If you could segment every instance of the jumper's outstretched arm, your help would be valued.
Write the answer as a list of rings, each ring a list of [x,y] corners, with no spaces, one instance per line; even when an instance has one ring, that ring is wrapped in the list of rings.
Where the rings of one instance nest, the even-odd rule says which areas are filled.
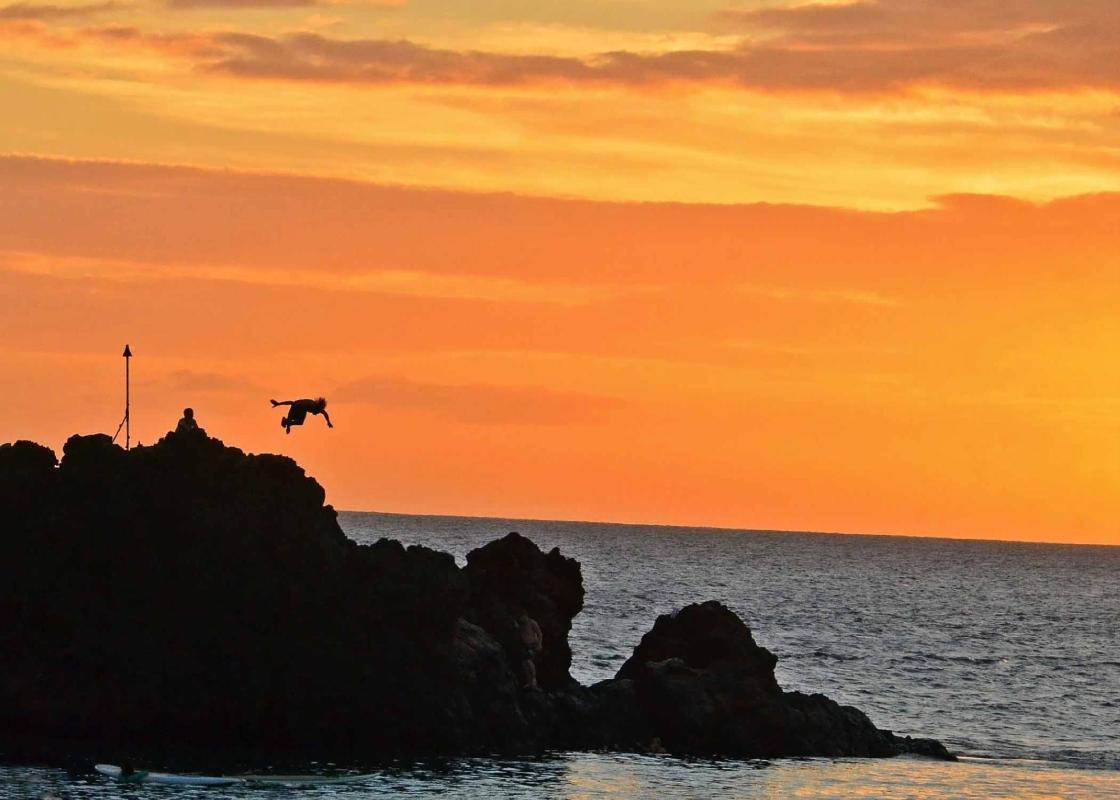
[[[284,405],[288,405],[288,406],[292,405],[294,401],[289,400],[285,401],[277,401],[273,399],[269,401],[273,407]]]
[[[326,423],[329,428],[333,428],[333,424],[330,419],[329,415],[325,409],[321,412],[324,417],[326,421]]]

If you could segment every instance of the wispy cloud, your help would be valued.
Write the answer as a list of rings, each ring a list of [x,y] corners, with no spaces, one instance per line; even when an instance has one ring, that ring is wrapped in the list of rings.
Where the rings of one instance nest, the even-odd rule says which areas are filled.
[[[238,78],[359,84],[453,84],[487,86],[516,86],[542,84],[654,87],[672,84],[713,84],[771,91],[890,92],[928,84],[975,90],[1034,90],[1120,87],[1120,21],[1110,0],[1071,3],[1042,0],[940,4],[915,0],[845,3],[725,11],[720,18],[742,31],[738,45],[725,49],[686,49],[662,51],[610,51],[588,56],[461,50],[431,46],[407,40],[334,38],[309,31],[272,35],[233,31],[152,33],[129,27],[92,28],[72,34],[78,38],[151,49],[186,58],[199,70]],[[317,0],[169,0],[176,8],[317,5]]]
[[[193,279],[278,287],[297,287],[336,292],[365,292],[388,295],[488,301],[498,303],[530,303],[565,306],[578,306],[641,292],[641,287],[617,287],[543,281],[530,281],[498,276],[445,274],[401,269],[369,269],[339,273],[322,270],[296,270],[249,268],[225,265],[191,264],[171,265],[82,256],[45,256],[41,253],[0,250],[0,268],[15,272],[55,277],[90,278],[121,282]]]
[[[903,351],[899,348],[884,344],[861,345],[826,343],[793,343],[780,341],[732,339],[724,343],[730,348],[741,351],[784,356],[829,356],[852,355],[893,355]]]
[[[250,379],[240,376],[208,371],[183,369],[172,371],[158,383],[166,388],[177,393],[217,393],[255,391],[261,391],[261,385]]]
[[[168,0],[167,5],[172,8],[181,9],[210,8],[235,10],[240,9],[269,8],[302,7],[321,5],[319,0]]]
[[[1091,273],[1092,265],[1112,263],[1120,194],[1100,194],[1036,204],[1001,197],[966,195],[942,197],[935,208],[905,213],[856,212],[806,206],[751,204],[735,206],[612,203],[389,187],[331,179],[106,162],[0,157],[0,246],[12,269],[123,278],[206,275],[218,280],[284,285],[315,285],[337,290],[510,301],[510,305],[599,306],[599,301],[619,300],[634,306],[660,302],[672,313],[684,291],[718,284],[720,295],[703,302],[808,301],[835,311],[909,306],[923,299],[913,293],[912,274],[938,275],[937,285],[975,281],[977,271],[963,259],[962,241],[988,246],[996,235],[1006,257],[1016,259],[1024,283],[1047,276],[1043,261]],[[1097,254],[1071,264],[1067,255],[1074,246]],[[762,304],[779,314],[780,303]]]
[[[361,7],[398,8],[406,4],[407,0],[354,0],[350,3],[345,0],[167,0],[168,7],[181,10],[198,9],[211,9],[242,10],[272,8],[296,8],[314,6],[329,6],[348,5]]]
[[[874,291],[848,288],[812,288],[773,286],[745,283],[738,285],[737,289],[744,293],[779,300],[798,301],[820,303],[847,303],[859,305],[883,307],[898,307],[902,302],[897,298]]]
[[[69,5],[22,3],[0,6],[0,20],[12,20],[27,21],[34,20],[43,21],[63,19],[79,19],[125,7],[125,4],[114,2],[103,2],[89,4]]]

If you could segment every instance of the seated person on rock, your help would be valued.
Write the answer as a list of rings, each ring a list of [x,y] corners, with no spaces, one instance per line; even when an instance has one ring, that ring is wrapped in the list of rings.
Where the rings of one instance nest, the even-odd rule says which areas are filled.
[[[194,417],[193,409],[188,407],[183,410],[183,416],[176,425],[175,432],[180,434],[189,433],[201,433],[205,436],[205,433],[198,425]]]
[[[538,689],[535,661],[543,648],[543,635],[539,624],[529,616],[526,610],[522,609],[514,623],[517,631],[515,660],[519,662],[522,673],[523,689]]]
[[[288,413],[281,421],[281,425],[289,435],[291,426],[302,426],[308,413],[321,415],[325,418],[328,428],[334,428],[326,409],[327,401],[323,396],[315,399],[305,399],[282,401],[270,400],[273,408],[284,405],[290,406]]]

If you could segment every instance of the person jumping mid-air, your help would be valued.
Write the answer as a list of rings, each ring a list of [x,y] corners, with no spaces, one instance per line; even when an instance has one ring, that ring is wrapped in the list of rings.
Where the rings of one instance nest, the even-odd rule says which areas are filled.
[[[299,426],[303,424],[308,413],[321,415],[325,418],[328,428],[334,428],[326,409],[327,401],[323,396],[315,399],[305,399],[282,401],[270,400],[273,407],[284,406],[290,406],[288,413],[281,421],[281,425],[289,435],[291,426]]]

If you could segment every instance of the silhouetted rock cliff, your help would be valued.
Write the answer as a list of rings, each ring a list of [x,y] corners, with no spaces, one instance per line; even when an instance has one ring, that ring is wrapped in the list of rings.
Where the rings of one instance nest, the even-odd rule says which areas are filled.
[[[863,714],[819,696],[782,692],[773,678],[774,656],[754,643],[749,630],[732,612],[711,602],[659,619],[614,679],[587,688],[571,679],[568,633],[584,602],[579,563],[514,534],[471,552],[463,570],[446,554],[385,539],[361,546],[344,536],[320,486],[288,457],[247,454],[200,433],[170,434],[153,446],[124,451],[102,435],[70,438],[59,464],[51,450],[29,442],[0,446],[0,705],[0,744],[43,742],[44,754],[78,743],[95,743],[102,753],[240,747],[259,752],[356,757],[467,752],[530,752],[550,748],[610,748],[744,756],[945,754],[937,743],[902,740],[875,729]],[[522,609],[539,622],[545,639],[537,670],[542,691],[522,690],[518,676],[514,619]]]

